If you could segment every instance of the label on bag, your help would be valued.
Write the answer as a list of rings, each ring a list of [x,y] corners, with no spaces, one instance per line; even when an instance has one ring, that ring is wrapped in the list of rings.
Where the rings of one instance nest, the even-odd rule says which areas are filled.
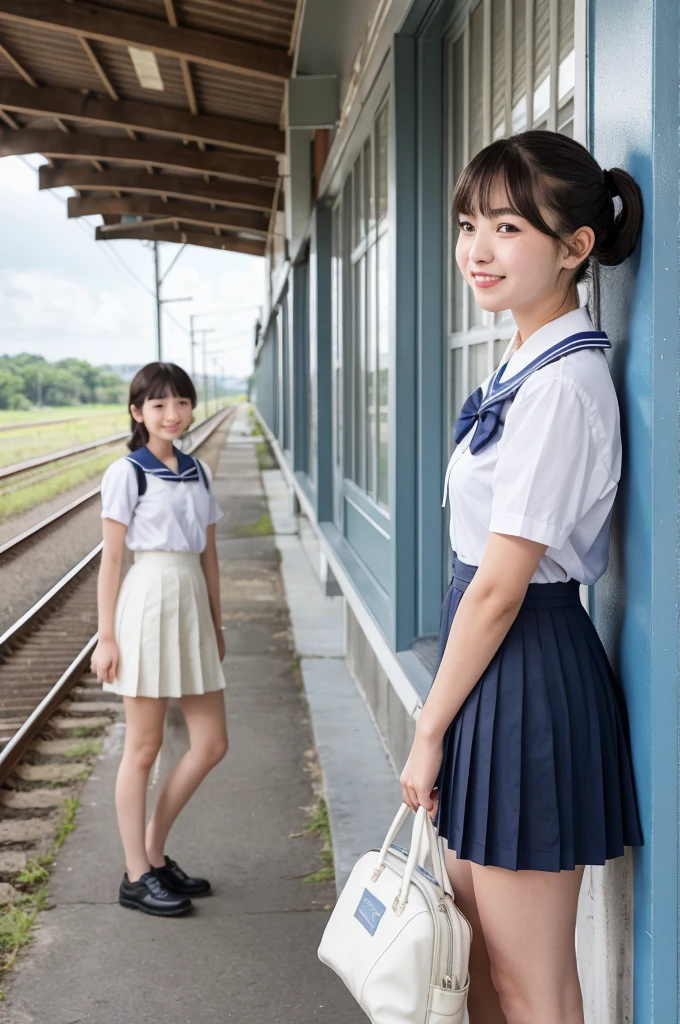
[[[377,898],[365,888],[363,894],[354,916],[373,937],[386,909],[386,908]]]

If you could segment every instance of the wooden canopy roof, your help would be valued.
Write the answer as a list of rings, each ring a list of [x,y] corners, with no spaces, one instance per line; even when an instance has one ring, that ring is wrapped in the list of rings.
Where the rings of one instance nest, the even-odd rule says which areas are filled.
[[[282,121],[285,82],[292,70],[293,43],[301,0],[0,0],[0,156],[42,153],[49,162],[40,169],[39,188],[73,187],[77,194],[68,202],[68,217],[102,214],[103,224],[96,231],[97,239],[132,238],[181,242],[263,255],[271,218],[282,202],[277,156],[285,151]]]

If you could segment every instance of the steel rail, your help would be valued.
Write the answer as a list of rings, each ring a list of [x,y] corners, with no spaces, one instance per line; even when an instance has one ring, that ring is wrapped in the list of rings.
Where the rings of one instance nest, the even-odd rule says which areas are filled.
[[[8,478],[82,453],[119,442],[129,437],[128,431],[103,438],[46,455],[36,457],[27,461],[0,468],[0,480]]]
[[[46,695],[0,752],[0,787],[4,783],[30,744],[81,677],[97,641],[96,633],[82,649]],[[4,661],[13,647],[59,597],[72,581],[84,571],[100,553],[103,547],[102,541],[11,627],[0,638],[0,661]],[[192,445],[192,451],[202,446],[219,427],[235,413],[235,407],[230,407],[225,410],[220,410],[195,428],[191,433],[197,432],[212,420],[210,427]]]

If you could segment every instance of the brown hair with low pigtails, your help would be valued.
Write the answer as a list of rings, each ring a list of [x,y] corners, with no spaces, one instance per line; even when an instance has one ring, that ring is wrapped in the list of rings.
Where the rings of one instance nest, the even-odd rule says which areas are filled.
[[[510,137],[496,140],[477,154],[460,175],[454,192],[453,205],[455,213],[473,215],[478,211],[488,217],[492,207],[492,193],[498,185],[503,186],[514,210],[540,231],[558,240],[566,240],[581,227],[590,227],[596,236],[591,256],[578,267],[574,281],[582,281],[593,263],[609,266],[618,265],[633,253],[642,227],[643,217],[642,194],[636,182],[625,170],[614,168],[604,171],[585,147],[567,136],[547,130],[531,130]],[[547,224],[543,211],[552,215],[556,229]]]
[[[194,385],[189,376],[182,368],[173,363],[159,362],[152,362],[140,369],[131,382],[128,404],[141,411],[145,401],[167,397],[169,395],[190,400],[194,409],[197,403],[197,395]],[[137,422],[131,414],[131,429],[132,435],[127,446],[132,452],[146,445],[150,439],[144,423]]]

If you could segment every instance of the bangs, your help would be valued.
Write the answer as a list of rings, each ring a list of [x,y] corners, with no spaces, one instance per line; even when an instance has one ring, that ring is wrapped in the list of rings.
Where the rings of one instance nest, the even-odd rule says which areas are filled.
[[[195,408],[197,399],[195,388],[188,374],[180,367],[172,363],[156,362],[145,366],[136,376],[132,383],[130,397],[131,403],[139,407],[146,400],[156,400],[171,396],[190,400]]]
[[[499,193],[506,196],[501,201],[501,207],[511,209],[515,215],[522,217],[538,230],[554,238],[559,237],[544,219],[537,199],[544,199],[544,206],[549,207],[549,191],[545,177],[534,170],[522,151],[514,145],[512,138],[498,140],[477,154],[462,172],[456,184],[453,199],[453,211],[455,215],[481,215],[487,218],[494,216],[493,200],[498,201]]]

